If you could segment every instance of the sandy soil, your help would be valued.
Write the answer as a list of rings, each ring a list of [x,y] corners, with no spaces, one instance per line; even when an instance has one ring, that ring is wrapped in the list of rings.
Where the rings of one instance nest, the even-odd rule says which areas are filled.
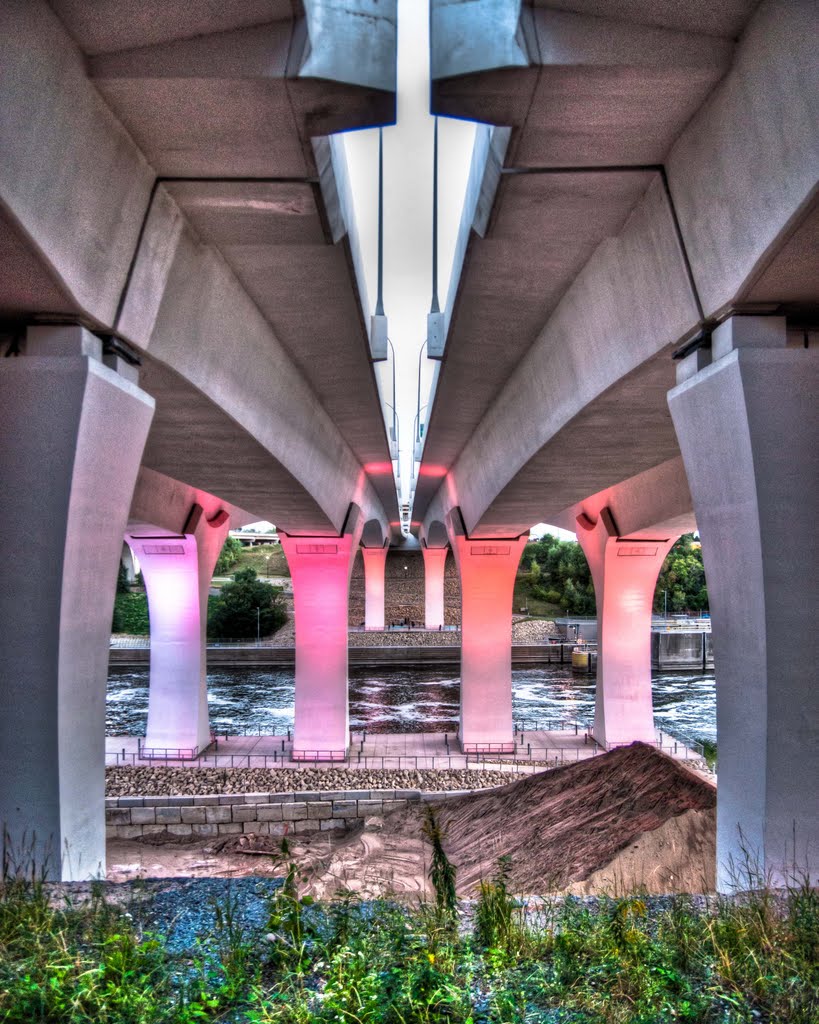
[[[458,870],[458,891],[461,896],[474,895],[481,880],[491,877],[500,855],[511,858],[510,884],[514,892],[538,894],[566,890],[587,894],[644,886],[651,893],[711,891],[714,886],[716,789],[652,747],[636,744],[588,761],[525,778],[487,793],[411,806],[408,810],[368,820],[344,834],[310,833],[291,842],[291,857],[298,863],[306,891],[325,899],[346,888],[368,898],[390,893],[418,896],[430,891],[427,877],[430,849],[421,832],[426,806],[432,806],[444,831],[446,852]],[[110,840],[108,850],[108,878],[115,882],[141,877],[275,876],[283,873],[277,840],[270,837],[229,836],[219,839],[149,845],[144,841]]]

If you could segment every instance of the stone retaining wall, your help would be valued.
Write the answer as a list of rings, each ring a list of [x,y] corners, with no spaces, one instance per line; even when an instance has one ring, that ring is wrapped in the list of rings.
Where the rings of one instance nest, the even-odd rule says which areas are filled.
[[[224,795],[116,797],[106,799],[106,838],[132,839],[145,835],[163,833],[178,836],[213,837],[226,834],[251,833],[279,836],[301,833],[345,829],[370,816],[377,816],[406,807],[412,802],[447,799],[486,791],[486,789],[427,793],[416,790],[370,790],[282,793],[253,793]]]

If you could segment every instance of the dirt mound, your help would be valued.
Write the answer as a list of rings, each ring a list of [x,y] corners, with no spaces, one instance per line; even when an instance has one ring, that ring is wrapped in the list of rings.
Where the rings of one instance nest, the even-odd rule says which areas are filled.
[[[562,888],[610,865],[614,858],[646,833],[654,832],[671,819],[690,811],[713,811],[716,805],[716,789],[649,745],[636,743],[578,764],[534,775],[488,793],[433,803],[446,834],[444,847],[451,861],[458,866],[460,889],[467,889],[492,874],[498,857],[507,854],[511,859],[511,884],[517,892],[533,892]],[[408,815],[396,831],[419,827]]]
[[[445,852],[458,870],[457,886],[460,896],[473,896],[481,880],[493,877],[499,856],[510,856],[510,887],[515,893],[538,894],[569,889],[577,893],[614,892],[644,886],[648,892],[707,891],[714,887],[716,788],[648,745],[636,744],[586,761],[527,777],[491,791],[455,798],[429,800],[445,832]],[[293,836],[291,854],[305,880],[304,891],[325,899],[346,888],[367,898],[385,895],[432,896],[427,876],[431,850],[422,833],[426,802],[363,823],[346,833],[320,832]],[[155,850],[117,840],[109,842],[109,878],[120,880],[138,876],[277,874],[283,869],[279,838],[252,834],[190,841],[184,854],[181,850]]]

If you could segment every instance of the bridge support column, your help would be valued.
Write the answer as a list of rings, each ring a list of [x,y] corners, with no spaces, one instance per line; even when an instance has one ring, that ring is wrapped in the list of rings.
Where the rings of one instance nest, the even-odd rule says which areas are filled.
[[[114,359],[103,365],[99,340],[79,327],[30,329],[21,357],[0,359],[0,420],[4,441],[0,449],[0,550],[7,566],[21,546],[21,530],[32,534],[25,572],[2,574],[0,589],[0,823],[4,836],[4,852],[11,870],[41,871],[52,879],[75,880],[105,875],[104,791],[105,701],[111,619],[118,567],[131,499],[153,411],[153,400],[137,387],[135,372]]]
[[[348,680],[348,604],[350,575],[361,529],[337,538],[280,536],[292,577],[294,600],[295,632],[295,721],[293,745],[293,759],[341,760],[346,757],[349,740]]]
[[[462,635],[460,717],[459,739],[464,752],[499,751],[514,750],[512,715],[511,654],[512,627],[511,622],[514,582],[526,537],[498,541],[470,540],[461,534],[451,538],[461,579],[461,625]]]
[[[222,511],[208,521],[198,503],[193,509],[181,535],[163,536],[165,531],[142,528],[125,536],[141,563],[148,598],[151,627],[149,706],[144,749],[163,757],[165,751],[178,752],[181,757],[193,757],[211,743],[207,702],[206,661],[207,601],[214,568],[229,529],[229,516]]]
[[[713,628],[717,697],[719,788],[717,816],[717,877],[719,889],[729,890],[735,881],[732,866],[741,866],[746,854],[777,882],[808,868],[813,884],[819,883],[819,804],[816,799],[816,781],[819,776],[819,689],[816,685],[817,641],[815,618],[818,603],[816,515],[819,493],[816,396],[819,389],[819,351],[788,346],[784,319],[735,316],[713,333],[711,353],[695,351],[678,366],[678,386],[669,393],[669,405],[680,444],[702,541]]]
[[[441,548],[429,548],[425,544],[422,548],[424,562],[425,594],[425,625],[427,629],[436,629],[445,625],[445,600],[444,589],[445,567],[446,560],[449,549],[445,547]]]
[[[384,629],[385,621],[385,566],[388,549],[388,545],[380,548],[362,547],[361,549],[364,566],[365,582],[365,629]]]
[[[637,741],[653,743],[655,739],[653,714],[651,667],[651,613],[657,578],[665,557],[677,539],[677,535],[655,539],[630,539],[620,537],[609,509],[604,507],[594,522],[583,513],[577,519],[577,536],[590,567],[595,588],[598,626],[598,646],[594,733],[595,740],[607,749]]]

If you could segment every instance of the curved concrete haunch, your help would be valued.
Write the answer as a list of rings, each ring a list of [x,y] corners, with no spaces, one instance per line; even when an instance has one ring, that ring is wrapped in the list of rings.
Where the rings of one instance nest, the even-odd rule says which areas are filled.
[[[528,535],[518,538],[487,541],[468,538],[464,532],[452,530],[452,545],[461,578],[462,621],[461,682],[459,739],[464,752],[513,751],[511,665],[511,619],[515,576]]]
[[[754,881],[741,877],[745,860],[778,883],[807,873],[813,885],[819,883],[819,688],[816,684],[817,648],[816,611],[818,603],[816,510],[819,494],[819,454],[816,394],[819,389],[819,353],[815,348],[787,347],[785,318],[735,316],[713,332],[711,353],[699,349],[678,366],[678,386],[669,393],[669,405],[684,459],[702,542],[714,636],[719,762],[719,792],[717,814],[717,884],[722,891]]]
[[[350,577],[362,527],[360,517],[348,516],[349,531],[338,538],[289,536],[280,532],[280,540],[288,562],[293,585],[295,628],[295,718],[292,758],[307,760],[339,760],[346,756],[349,740],[348,680],[348,602]]]
[[[582,512],[576,519],[577,537],[587,559],[593,578],[597,607],[598,629],[598,649],[594,733],[595,740],[607,749],[637,741],[653,743],[654,738],[650,645],[652,604],[658,575],[664,560],[679,535],[665,536],[660,539],[620,537],[610,509],[603,507],[595,522]]]
[[[444,580],[446,559],[449,551],[449,547],[430,548],[423,544],[422,551],[424,562],[425,584],[425,625],[427,629],[436,629],[444,625],[445,607]]]
[[[151,629],[149,707],[144,751],[149,756],[163,756],[165,752],[182,757],[193,757],[210,743],[210,732],[207,703],[206,656],[207,601],[214,568],[229,530],[230,517],[222,510],[208,521],[200,505],[194,504],[182,534],[175,536],[143,527],[125,535],[139,559],[148,596]]]
[[[20,530],[24,527],[37,541],[27,549],[25,572],[3,572],[0,590],[0,825],[9,870],[43,873],[52,879],[75,880],[96,877],[105,872],[104,777],[105,700],[112,607],[130,501],[153,411],[153,401],[133,382],[100,361],[100,341],[79,327],[29,329],[24,356],[0,359],[0,419],[5,443],[0,448],[0,547],[7,566],[20,547]]]

